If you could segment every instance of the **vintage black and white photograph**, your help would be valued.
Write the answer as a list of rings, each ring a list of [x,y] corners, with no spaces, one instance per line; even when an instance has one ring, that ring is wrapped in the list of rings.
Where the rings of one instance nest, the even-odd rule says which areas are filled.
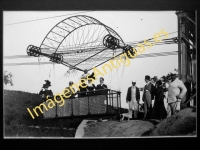
[[[110,138],[127,138],[197,137],[196,91],[197,77],[197,11],[174,10],[168,11],[145,11],[125,10],[121,11],[107,10],[53,11],[47,10],[43,11],[35,10],[12,11],[4,10],[3,15],[3,108],[4,138],[32,138],[37,139],[44,138],[65,139]]]

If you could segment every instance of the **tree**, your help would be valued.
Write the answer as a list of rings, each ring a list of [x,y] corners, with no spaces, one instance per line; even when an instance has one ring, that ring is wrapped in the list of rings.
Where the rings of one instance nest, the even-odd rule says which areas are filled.
[[[13,82],[12,78],[13,80],[13,74],[11,72],[5,71],[4,72],[4,83],[5,85],[10,84],[12,87],[14,85]]]

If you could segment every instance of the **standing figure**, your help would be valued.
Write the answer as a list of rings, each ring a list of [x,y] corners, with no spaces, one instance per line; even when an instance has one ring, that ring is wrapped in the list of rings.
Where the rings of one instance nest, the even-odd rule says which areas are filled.
[[[151,116],[152,110],[152,101],[154,98],[154,94],[153,96],[154,91],[154,87],[150,81],[150,76],[148,75],[146,75],[145,78],[146,85],[144,86],[143,95],[142,99],[144,103],[144,118],[142,119],[146,119],[148,113],[149,116]]]
[[[171,111],[171,115],[175,114],[177,104],[178,100],[178,99],[182,99],[186,93],[187,91],[186,87],[185,86],[182,81],[178,79],[176,74],[171,74],[171,78],[169,75],[168,78],[168,79],[170,83],[169,82],[168,93],[168,100],[167,98],[168,104],[169,106]],[[181,93],[180,91],[181,89]]]
[[[153,118],[156,119],[162,120],[166,118],[167,117],[167,113],[164,105],[164,88],[163,88],[161,80],[159,80],[156,82],[155,95],[155,100],[153,108]]]
[[[100,84],[98,84],[96,89],[100,91],[97,91],[97,94],[100,95],[105,95],[103,94],[107,95],[108,92],[107,85],[104,84],[104,78],[102,77],[100,77]]]
[[[90,79],[88,79],[88,83],[87,90],[89,91],[88,94],[90,96],[96,95],[95,94],[95,90],[96,88],[94,84],[92,84],[92,80]]]
[[[87,79],[87,76],[91,75],[89,74],[87,69],[85,69],[83,74],[81,75],[81,79]]]
[[[87,96],[87,84],[85,84],[86,79],[82,77],[81,80],[82,83],[81,84],[79,87],[79,89],[80,89],[78,93],[78,97],[83,97]]]
[[[43,86],[40,92],[39,93],[39,94],[41,97],[44,103],[47,99],[54,97],[53,96],[53,92],[52,91],[48,89],[51,85],[51,82],[49,80],[45,80],[45,82],[47,83],[43,84]]]
[[[132,81],[132,86],[128,88],[126,99],[126,103],[127,102],[129,107],[129,111],[133,111],[134,109],[134,118],[137,119],[138,115],[138,108],[139,108],[138,104],[140,100],[140,93],[139,88],[134,85],[136,85],[136,81]]]
[[[67,98],[74,98],[76,94],[75,93],[75,89],[72,87],[73,83],[72,81],[69,81],[69,86],[64,89],[66,89],[67,95],[66,94]],[[71,96],[70,97],[70,95],[71,95]]]

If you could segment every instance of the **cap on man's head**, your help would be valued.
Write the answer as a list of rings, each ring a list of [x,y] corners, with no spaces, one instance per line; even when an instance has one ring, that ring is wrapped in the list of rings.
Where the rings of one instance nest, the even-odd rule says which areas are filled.
[[[132,79],[132,83],[136,83],[136,82],[135,78],[133,81]]]
[[[146,74],[145,79],[150,80],[150,76],[148,74],[147,76]]]
[[[101,76],[100,79],[104,80],[103,76],[102,78]]]

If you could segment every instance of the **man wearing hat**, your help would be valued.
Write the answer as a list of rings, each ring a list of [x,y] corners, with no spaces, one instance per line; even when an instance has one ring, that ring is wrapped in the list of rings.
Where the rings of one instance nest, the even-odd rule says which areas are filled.
[[[187,90],[184,84],[181,80],[179,80],[176,74],[171,73],[171,76],[168,76],[168,80],[170,83],[169,82],[168,93],[168,98],[167,100],[169,107],[170,105],[171,115],[175,114],[176,109],[177,105],[178,99],[182,99],[185,95],[187,91]]]
[[[88,77],[88,84],[87,85],[89,86],[86,87],[88,92],[89,91],[91,91],[87,94],[90,96],[95,95],[95,91],[96,87],[95,86],[92,82],[92,79],[95,79],[95,77],[91,75],[89,76]]]
[[[154,87],[150,80],[151,80],[150,76],[148,75],[146,75],[145,78],[146,85],[144,86],[143,95],[142,99],[144,103],[144,118],[142,119],[146,119],[147,115],[147,112],[151,117],[152,109],[152,101],[154,98],[154,93],[153,95],[154,91]]]
[[[126,103],[127,102],[129,106],[129,110],[131,111],[134,110],[134,119],[137,119],[138,109],[138,104],[140,100],[140,93],[139,88],[135,86],[136,84],[136,80],[132,80],[132,86],[128,88],[126,99]]]
[[[47,95],[49,99],[50,98],[53,97],[53,92],[52,91],[48,89],[51,85],[51,82],[49,80],[45,80],[45,82],[47,83],[43,84],[43,86],[40,92],[39,93],[39,94],[41,97],[43,101],[43,102],[47,100]]]
[[[81,82],[81,85],[79,87],[78,97],[83,97],[87,96],[88,92],[87,94],[87,84],[85,82],[86,79],[83,77],[81,79],[82,84]]]
[[[107,94],[107,85],[104,84],[104,79],[105,78],[101,77],[100,77],[99,81],[100,79],[100,84],[98,84],[96,89],[99,90],[101,91],[98,91],[99,96],[100,95],[105,94]],[[106,90],[103,90],[104,89]]]
[[[72,81],[69,81],[69,86],[65,88],[65,92],[67,93],[66,96],[68,98],[74,98],[75,96],[75,89],[72,87],[73,83]],[[73,91],[72,92],[72,90],[73,90]],[[71,96],[70,97],[70,95],[71,95]]]

